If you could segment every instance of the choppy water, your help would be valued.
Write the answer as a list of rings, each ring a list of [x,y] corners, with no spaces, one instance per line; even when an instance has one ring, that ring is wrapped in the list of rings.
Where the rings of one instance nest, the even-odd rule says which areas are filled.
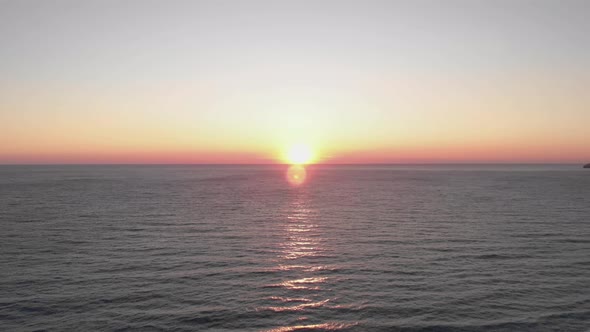
[[[309,168],[306,183],[296,188],[286,183],[284,166],[0,166],[0,329],[5,331],[172,330],[176,331],[219,330],[261,331],[322,330],[370,331],[582,331],[590,329],[590,170],[568,165],[559,166],[316,166]]]

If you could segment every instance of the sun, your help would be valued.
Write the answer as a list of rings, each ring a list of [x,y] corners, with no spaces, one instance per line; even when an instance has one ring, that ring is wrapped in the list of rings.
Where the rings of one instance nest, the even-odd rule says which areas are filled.
[[[290,147],[287,151],[286,155],[286,159],[289,164],[294,164],[298,165],[307,164],[313,162],[314,154],[312,150],[308,145],[302,144],[297,144]]]

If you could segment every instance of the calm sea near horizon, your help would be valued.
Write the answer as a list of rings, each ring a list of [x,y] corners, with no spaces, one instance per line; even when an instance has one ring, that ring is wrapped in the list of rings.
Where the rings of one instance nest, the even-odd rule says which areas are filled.
[[[493,331],[588,331],[590,327],[590,171],[574,165],[309,165],[307,181],[301,186],[290,186],[285,178],[286,165],[150,165],[99,165],[7,166],[0,168],[0,331]]]

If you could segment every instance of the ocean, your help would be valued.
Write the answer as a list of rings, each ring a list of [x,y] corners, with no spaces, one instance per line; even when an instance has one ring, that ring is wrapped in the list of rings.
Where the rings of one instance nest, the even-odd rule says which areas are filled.
[[[0,166],[0,331],[506,331],[588,331],[590,327],[590,172],[577,165],[309,165],[305,182],[296,187],[286,180],[287,165],[151,165],[54,166]]]

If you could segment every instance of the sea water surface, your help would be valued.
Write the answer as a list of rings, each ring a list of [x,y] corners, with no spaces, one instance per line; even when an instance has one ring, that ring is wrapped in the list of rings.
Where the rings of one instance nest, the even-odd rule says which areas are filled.
[[[389,165],[309,166],[306,181],[298,187],[285,181],[286,166],[56,166],[0,166],[0,331],[327,331],[587,331],[590,327],[590,172],[577,165]]]

